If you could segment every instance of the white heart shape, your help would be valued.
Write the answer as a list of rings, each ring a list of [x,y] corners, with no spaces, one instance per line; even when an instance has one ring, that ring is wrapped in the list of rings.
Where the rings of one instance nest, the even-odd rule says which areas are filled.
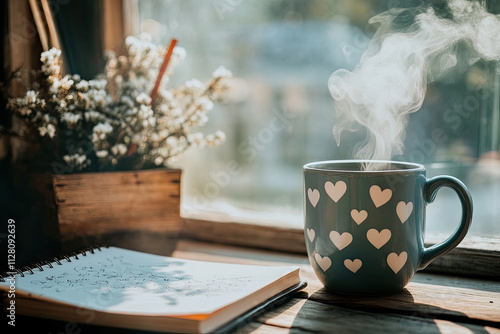
[[[355,221],[357,225],[360,225],[368,216],[368,214],[366,210],[363,210],[359,211],[355,209],[354,208],[351,212],[351,216],[354,221]]]
[[[308,191],[308,198],[310,202],[313,206],[313,207],[317,207],[316,206],[320,198],[320,194],[318,190],[318,189],[311,190],[313,189],[309,188]]]
[[[377,208],[383,205],[389,201],[392,196],[392,190],[390,189],[386,189],[382,191],[380,187],[376,185],[372,185],[374,186],[371,186],[369,191],[371,198],[373,202]]]
[[[384,229],[379,232],[378,230],[372,228],[367,231],[367,238],[370,243],[376,248],[379,249],[387,243],[391,237],[391,231],[388,229]]]
[[[338,202],[340,199],[345,193],[347,189],[347,184],[343,181],[339,181],[335,184],[329,181],[327,181],[324,186],[326,191],[329,196],[334,202]]]
[[[313,241],[315,237],[315,233],[314,229],[311,229],[307,228],[307,234],[310,241],[310,242],[314,242]]]
[[[411,215],[413,208],[413,203],[411,202],[406,203],[403,201],[402,201],[398,203],[396,209],[397,214],[402,223],[406,222],[410,215]]]
[[[330,258],[327,256],[323,257],[319,254],[317,253],[316,252],[314,256],[317,263],[322,270],[325,271],[330,267],[332,263]]]
[[[353,238],[351,234],[347,232],[340,234],[336,231],[331,231],[329,235],[330,238],[333,244],[340,250],[344,249],[346,247],[352,242]]]
[[[404,251],[398,255],[394,252],[390,253],[387,258],[387,262],[389,266],[394,272],[396,274],[398,273],[405,264],[407,260],[407,253]]]
[[[360,269],[362,265],[362,261],[359,259],[349,260],[351,259],[346,259],[344,262],[345,267],[351,271],[351,272],[355,273]]]

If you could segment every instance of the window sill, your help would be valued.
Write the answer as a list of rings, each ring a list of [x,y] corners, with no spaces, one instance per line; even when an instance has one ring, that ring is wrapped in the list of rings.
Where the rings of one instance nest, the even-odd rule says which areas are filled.
[[[315,333],[351,332],[356,333],[421,333],[496,333],[499,327],[500,315],[497,311],[500,295],[498,291],[499,283],[486,280],[454,277],[432,273],[419,272],[401,293],[378,298],[360,297],[349,297],[328,293],[315,275],[305,256],[251,249],[242,247],[227,246],[180,240],[172,256],[180,258],[243,264],[278,265],[283,264],[287,265],[294,264],[300,266],[301,276],[308,284],[306,288],[281,306],[276,307],[236,331],[243,333],[286,333],[290,332]]]
[[[303,229],[284,224],[267,225],[262,222],[254,223],[248,221],[244,222],[237,222],[226,215],[198,215],[190,214],[184,216],[184,225],[181,234],[183,238],[220,244],[235,245],[296,254],[306,254]],[[434,260],[424,271],[431,272],[500,280],[500,244],[499,239],[475,237],[471,236],[465,238],[459,246],[448,253]],[[432,245],[446,238],[446,236],[432,235],[434,236],[426,236],[426,246]]]

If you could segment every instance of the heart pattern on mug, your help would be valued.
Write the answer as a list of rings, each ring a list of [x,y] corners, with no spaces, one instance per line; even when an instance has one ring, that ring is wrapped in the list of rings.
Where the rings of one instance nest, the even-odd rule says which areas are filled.
[[[351,216],[352,218],[356,223],[358,225],[365,221],[368,216],[368,214],[366,210],[363,210],[359,211],[355,209],[354,209],[352,210],[351,211]]]
[[[332,263],[330,258],[328,256],[322,257],[320,254],[316,253],[315,253],[314,257],[317,263],[322,270],[325,271],[329,269]]]
[[[320,194],[318,189],[314,189],[309,188],[308,191],[308,198],[313,207],[316,207],[317,203],[318,203],[320,198]]]
[[[344,262],[345,267],[352,272],[355,273],[360,269],[362,265],[362,261],[359,259],[349,260],[351,259],[346,259]]]
[[[307,235],[310,241],[310,242],[314,242],[313,241],[315,237],[315,233],[314,229],[311,229],[307,228]]]
[[[339,251],[343,249],[349,245],[352,242],[353,238],[351,234],[347,232],[340,234],[336,231],[331,231],[329,235],[330,239],[335,246],[339,249]]]
[[[382,191],[382,189],[377,185],[372,185],[369,190],[370,196],[374,204],[377,208],[385,204],[391,199],[392,195],[392,190],[390,189],[386,189]]]
[[[405,265],[408,259],[408,255],[406,251],[397,252],[391,252],[391,247],[384,247],[385,251],[381,250],[383,246],[387,245],[393,236],[390,228],[383,228],[379,230],[376,228],[369,228],[366,232],[366,240],[375,247],[389,267],[397,275]],[[365,234],[365,232],[354,232],[361,229],[361,224],[366,221],[369,215],[369,210],[360,210],[352,208],[350,211],[350,217],[357,224],[348,232],[339,233],[336,229],[329,232],[329,237],[334,246],[341,251],[354,242],[354,237],[359,233]],[[369,189],[369,195],[376,209],[388,203],[393,197],[393,191],[389,188],[383,189],[378,185],[372,185]],[[324,187],[326,193],[336,204],[348,191],[346,182],[340,180],[335,183],[329,181],[325,182]],[[413,201],[399,201],[396,206],[396,214],[403,225],[408,220],[413,212],[414,206]],[[355,274],[363,267],[363,261],[358,258],[352,259],[344,258],[344,265],[346,269]],[[323,272],[327,271],[332,265],[332,259],[328,256],[321,256],[318,252],[314,252],[314,259]],[[321,196],[319,189],[308,188],[307,195],[310,203],[315,209],[320,200]],[[306,228],[306,234],[308,239],[312,243],[321,237],[316,238],[316,234],[315,230],[311,228]],[[389,205],[390,211],[395,206]],[[375,223],[369,220],[368,224]]]
[[[394,272],[396,274],[400,271],[405,264],[407,260],[408,254],[407,256],[407,252],[403,251],[398,255],[397,253],[393,252],[388,255],[387,259],[387,263],[389,266]]]
[[[379,249],[387,243],[391,237],[391,231],[388,229],[384,229],[379,232],[379,231],[373,228],[367,231],[367,238],[370,243],[376,248]]]
[[[343,181],[339,181],[334,184],[332,182],[328,181],[327,181],[324,186],[326,192],[331,199],[336,203],[340,200],[345,193],[347,189],[347,184]]]
[[[410,216],[413,210],[413,203],[411,202],[405,203],[404,201],[400,201],[397,205],[396,210],[396,212],[401,222],[401,223],[405,223]]]

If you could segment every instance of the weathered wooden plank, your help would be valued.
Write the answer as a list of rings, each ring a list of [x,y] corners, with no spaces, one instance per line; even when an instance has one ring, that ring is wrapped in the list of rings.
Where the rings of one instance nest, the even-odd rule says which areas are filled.
[[[57,216],[57,222],[62,240],[66,241],[79,237],[93,236],[120,231],[145,231],[178,233],[182,226],[182,219],[180,215],[180,186],[181,170],[165,169],[150,170],[123,172],[91,173],[56,175],[52,175],[52,191],[46,194],[52,193]]]
[[[255,322],[252,322],[243,327],[238,329],[235,333],[242,334],[250,334],[248,333],[257,334],[285,334],[291,332],[290,328],[283,328]],[[303,331],[299,329],[294,328],[292,332],[296,334],[303,333],[313,333],[308,331]]]
[[[101,204],[92,206],[65,206],[59,208],[59,220],[60,224],[66,224],[89,223],[95,220],[105,220],[111,222],[115,220],[117,224],[125,224],[128,222],[122,220],[129,217],[131,223],[138,219],[143,220],[157,217],[160,218],[167,217],[171,215],[178,217],[177,204],[164,199],[159,201],[158,200],[147,203],[124,203],[110,207]]]
[[[282,251],[292,253],[305,254],[306,251],[303,231],[292,229],[273,226],[271,225],[267,226],[228,222],[216,222],[184,218],[183,237],[202,241],[213,242],[219,244],[235,245]]]
[[[135,201],[146,202],[166,194],[179,193],[180,181],[180,173],[176,170],[144,170],[146,171],[126,172],[92,173],[60,175],[53,176],[53,181],[56,198],[56,202],[62,205],[79,205],[99,203],[119,203]]]
[[[242,328],[237,332],[246,333],[266,333],[276,329],[280,330],[287,329],[293,332],[298,331],[306,333],[358,333],[362,334],[369,333],[421,333],[425,334],[446,333],[478,333],[485,332],[485,326],[477,324],[454,322],[422,316],[418,313],[403,315],[391,313],[378,313],[336,306],[306,299],[294,298],[283,305],[266,313],[255,321]]]
[[[260,225],[230,222],[218,222],[186,218],[182,233],[183,237],[195,240],[224,244],[251,247],[297,254],[305,254],[306,252],[303,230],[294,228],[281,227],[269,225]],[[466,239],[456,248],[432,262],[425,270],[430,272],[447,273],[487,278],[500,281],[500,242],[496,239],[472,237]],[[443,239],[440,235],[429,239],[427,246]]]
[[[417,314],[421,317],[447,320],[452,319],[460,319],[465,323],[483,323],[492,327],[500,327],[500,282],[468,278],[453,277],[428,273],[418,273],[413,280],[402,293],[374,298],[348,297],[331,293],[325,290],[312,269],[306,257],[265,251],[185,241],[180,241],[173,256],[196,259],[237,263],[274,264],[295,263],[301,267],[301,277],[307,281],[308,285],[303,291],[308,294],[309,300],[344,308],[374,313],[386,313],[404,315]]]

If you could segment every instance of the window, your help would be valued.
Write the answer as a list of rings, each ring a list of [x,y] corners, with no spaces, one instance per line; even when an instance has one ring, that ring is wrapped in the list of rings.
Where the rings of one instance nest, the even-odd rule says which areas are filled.
[[[174,36],[187,51],[186,60],[176,71],[175,80],[183,81],[192,78],[208,78],[220,64],[229,68],[234,74],[234,89],[229,103],[213,109],[207,131],[221,129],[226,133],[227,143],[214,149],[190,149],[177,163],[184,171],[184,209],[187,216],[218,212],[218,219],[224,219],[281,224],[302,229],[302,166],[310,161],[353,158],[353,147],[363,138],[359,133],[345,134],[339,147],[335,143],[332,130],[338,119],[333,109],[334,102],[327,85],[330,75],[338,69],[354,70],[376,29],[367,23],[371,16],[394,7],[412,7],[416,1],[402,1],[250,0],[219,0],[205,1],[179,0],[143,0],[138,3],[138,33],[150,33],[155,42],[166,44]],[[500,68],[497,62],[480,60],[469,66],[464,45],[456,44],[458,70],[429,85],[421,109],[410,115],[404,142],[404,153],[396,159],[426,164],[428,176],[447,174],[460,178],[470,188],[474,201],[474,217],[469,236],[500,237],[500,106]],[[427,234],[448,234],[453,231],[460,217],[459,202],[453,192],[443,189],[434,203],[428,207]],[[488,9],[496,14],[500,11],[498,4],[488,1]]]

